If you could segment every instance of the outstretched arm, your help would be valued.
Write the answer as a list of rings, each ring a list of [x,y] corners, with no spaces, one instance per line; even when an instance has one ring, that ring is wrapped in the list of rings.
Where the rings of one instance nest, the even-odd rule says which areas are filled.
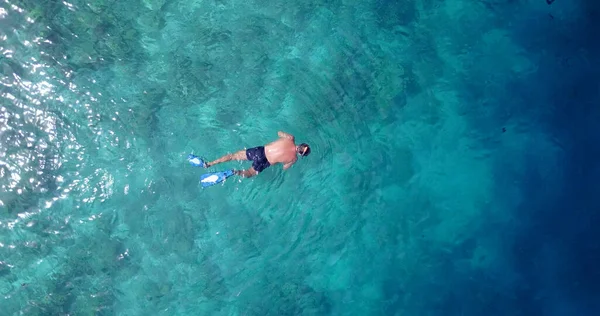
[[[278,135],[280,138],[284,138],[292,140],[294,140],[294,136],[289,134],[282,131],[280,131],[279,130]]]
[[[290,168],[297,160],[297,158],[292,161],[284,164],[283,166],[283,170],[286,170]]]

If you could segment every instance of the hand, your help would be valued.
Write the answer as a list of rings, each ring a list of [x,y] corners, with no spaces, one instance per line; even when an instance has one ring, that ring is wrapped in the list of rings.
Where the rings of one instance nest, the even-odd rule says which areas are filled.
[[[281,138],[285,138],[293,140],[294,138],[295,137],[291,135],[282,131],[280,131],[279,130],[278,135]]]

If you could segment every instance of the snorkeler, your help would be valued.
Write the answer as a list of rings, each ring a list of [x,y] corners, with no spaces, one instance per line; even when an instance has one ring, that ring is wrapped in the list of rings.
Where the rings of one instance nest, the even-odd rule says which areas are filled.
[[[297,155],[304,157],[308,156],[311,152],[309,145],[305,143],[296,146],[294,136],[281,131],[278,132],[279,139],[276,140],[266,145],[242,150],[232,154],[228,154],[214,161],[206,163],[197,156],[191,155],[187,158],[192,165],[208,168],[217,164],[234,160],[242,161],[247,160],[252,161],[252,167],[245,170],[235,170],[229,171],[233,174],[245,177],[251,177],[258,174],[270,166],[277,163],[282,163],[284,171],[292,166],[297,160]]]

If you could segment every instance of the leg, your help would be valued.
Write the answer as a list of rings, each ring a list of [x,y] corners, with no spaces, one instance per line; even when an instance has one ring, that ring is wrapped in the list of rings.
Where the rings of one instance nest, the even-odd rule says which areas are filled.
[[[206,164],[208,168],[209,167],[220,163],[227,162],[233,160],[247,160],[246,153],[244,149],[233,154],[228,154],[214,161],[210,162]]]
[[[235,170],[234,173],[239,176],[241,176],[245,178],[249,178],[258,174],[258,172],[252,167],[248,168],[250,169],[242,170]]]

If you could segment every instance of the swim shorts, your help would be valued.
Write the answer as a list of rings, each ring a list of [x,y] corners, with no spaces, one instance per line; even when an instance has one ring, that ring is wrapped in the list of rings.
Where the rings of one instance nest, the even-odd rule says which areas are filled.
[[[270,164],[266,157],[264,146],[261,146],[252,148],[246,150],[246,155],[247,159],[252,161],[252,167],[258,172],[260,172],[270,166]]]

